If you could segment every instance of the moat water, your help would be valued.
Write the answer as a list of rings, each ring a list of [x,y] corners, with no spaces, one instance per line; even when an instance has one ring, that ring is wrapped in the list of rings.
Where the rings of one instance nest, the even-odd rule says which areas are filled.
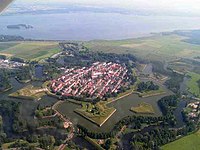
[[[142,98],[137,95],[138,94],[133,94],[114,102],[110,104],[108,104],[109,107],[113,107],[117,109],[117,110],[110,118],[102,127],[99,127],[74,112],[74,110],[80,106],[77,105],[69,102],[65,102],[65,103],[59,106],[59,110],[73,121],[73,123],[77,124],[78,123],[90,129],[91,130],[100,132],[105,131],[110,131],[113,127],[115,123],[116,123],[124,117],[128,116],[129,115],[133,115],[134,113],[130,111],[131,106],[136,106],[142,102],[150,103],[153,107],[155,112],[155,116],[159,116],[162,115],[162,114],[157,104],[157,101],[164,96],[172,94],[173,93],[164,87],[162,87],[166,90],[166,94],[146,98]],[[11,79],[13,87],[13,89],[9,91],[2,94],[1,95],[0,100],[8,100],[20,102],[22,103],[21,111],[23,118],[31,121],[32,120],[34,115],[34,111],[38,105],[44,106],[48,106],[52,105],[59,100],[56,99],[48,96],[44,96],[40,101],[34,101],[17,99],[8,97],[9,94],[15,92],[20,89],[30,84],[34,85],[35,86],[41,86],[43,82],[34,82],[23,84],[20,83],[14,79]]]

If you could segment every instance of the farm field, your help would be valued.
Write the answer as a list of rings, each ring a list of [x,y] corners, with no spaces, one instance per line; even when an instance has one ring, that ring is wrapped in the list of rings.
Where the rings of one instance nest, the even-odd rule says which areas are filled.
[[[200,131],[199,131],[195,133],[182,138],[176,141],[175,141],[163,146],[161,149],[164,150],[199,150],[200,148]]]
[[[136,107],[132,107],[131,110],[132,111],[136,113],[149,114],[153,114],[154,112],[153,106],[147,103],[143,102]]]
[[[187,73],[188,77],[189,75],[191,79],[187,82],[187,87],[190,93],[191,93],[200,98],[200,89],[198,85],[197,81],[200,80],[200,74],[199,74],[192,72]]]
[[[5,55],[17,57],[22,58],[26,60],[33,60],[38,61],[44,59],[53,55],[61,51],[57,42],[5,42],[7,43],[3,42],[5,43],[0,43],[0,54]]]
[[[176,59],[179,57],[183,57],[192,58],[198,55],[200,55],[200,45],[191,44],[183,41],[187,37],[180,36],[173,34],[169,35],[154,35],[150,37],[146,37],[142,38],[125,40],[111,41],[90,41],[85,44],[87,47],[95,51],[111,52],[116,53],[130,53],[147,60],[169,60]]]

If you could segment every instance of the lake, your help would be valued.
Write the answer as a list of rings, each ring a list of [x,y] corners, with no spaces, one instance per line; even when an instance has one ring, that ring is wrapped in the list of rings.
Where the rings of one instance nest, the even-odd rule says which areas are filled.
[[[51,40],[82,40],[105,39],[120,39],[133,38],[137,37],[146,36],[153,32],[171,31],[179,29],[198,29],[200,26],[200,17],[186,17],[164,16],[139,16],[131,14],[105,13],[77,12],[75,13],[49,14],[38,14],[34,15],[30,14],[0,16],[0,34],[18,35],[22,36],[26,38],[38,39]],[[34,27],[33,29],[7,29],[7,25],[15,25],[17,24],[25,24],[30,25]]]

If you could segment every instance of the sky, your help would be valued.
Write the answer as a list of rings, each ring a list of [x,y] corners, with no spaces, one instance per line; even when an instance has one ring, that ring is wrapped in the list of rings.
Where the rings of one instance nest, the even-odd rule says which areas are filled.
[[[110,6],[128,8],[133,8],[137,7],[142,8],[150,8],[169,9],[167,8],[176,9],[200,9],[200,0],[18,0],[16,1],[26,2],[24,3],[31,2],[39,2],[37,3],[44,2],[56,2],[72,4],[83,4],[88,5],[105,6]]]
[[[86,5],[88,6],[89,5],[97,7],[114,7],[130,9],[132,10],[137,9],[156,10],[160,11],[183,12],[196,13],[200,14],[200,0],[16,0],[16,3],[20,2],[27,3],[33,3],[31,2],[38,3],[50,3],[54,2],[59,3],[71,4]]]

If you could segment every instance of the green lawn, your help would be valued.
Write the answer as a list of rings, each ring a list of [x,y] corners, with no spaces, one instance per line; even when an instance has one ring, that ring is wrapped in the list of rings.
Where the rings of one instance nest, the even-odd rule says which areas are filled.
[[[200,89],[198,85],[197,81],[200,80],[200,74],[194,73],[195,72],[191,72],[187,73],[188,77],[189,75],[191,79],[187,82],[187,85],[189,92],[200,98]]]
[[[199,131],[195,133],[182,138],[176,141],[175,141],[163,146],[162,149],[163,150],[200,150],[200,131]]]
[[[192,58],[196,56],[200,55],[200,45],[196,45],[188,43],[181,41],[186,38],[176,35],[153,35],[155,36],[135,39],[124,40],[114,41],[97,41],[90,41],[84,44],[88,47],[95,51],[113,52],[116,53],[130,53],[143,58],[143,59],[158,60],[171,60],[172,58],[176,59],[176,57],[185,57]]]
[[[61,51],[57,42],[14,42],[16,43],[9,42],[7,43],[3,42],[5,43],[0,43],[0,54],[4,54],[9,56],[13,56],[21,58],[28,60],[35,60],[39,61],[40,60],[51,56]]]

